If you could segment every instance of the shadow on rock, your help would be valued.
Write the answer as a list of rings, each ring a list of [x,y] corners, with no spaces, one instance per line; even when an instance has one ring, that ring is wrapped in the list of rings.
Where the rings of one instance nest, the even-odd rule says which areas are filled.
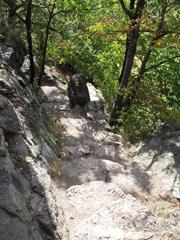
[[[50,178],[45,170],[44,162],[42,160],[42,156],[39,156],[32,152],[31,145],[33,148],[33,138],[31,142],[29,137],[26,133],[31,131],[30,126],[22,125],[20,118],[24,116],[18,111],[22,108],[21,101],[17,101],[18,92],[16,92],[16,99],[11,95],[11,102],[7,97],[6,99],[8,89],[4,87],[4,96],[0,94],[0,239],[3,240],[45,240],[62,239],[59,233],[56,229],[57,223],[56,225],[52,216],[52,208],[50,211],[49,204],[53,199],[47,199],[47,191],[44,187],[39,179],[39,175],[46,175],[47,183]],[[34,146],[42,148],[44,146],[38,146],[38,141]],[[8,75],[8,78],[11,79],[12,75]],[[28,114],[31,114],[30,108]],[[37,170],[37,166],[39,166],[38,172]],[[14,108],[15,105],[17,109]]]
[[[180,127],[172,125],[164,124],[156,134],[151,138],[144,141],[139,150],[134,160],[139,163],[143,164],[144,170],[151,173],[151,177],[153,185],[156,190],[155,194],[160,194],[167,197],[168,195],[168,198],[172,196],[178,199],[180,199],[179,185],[180,181]],[[160,190],[161,187],[161,192]]]

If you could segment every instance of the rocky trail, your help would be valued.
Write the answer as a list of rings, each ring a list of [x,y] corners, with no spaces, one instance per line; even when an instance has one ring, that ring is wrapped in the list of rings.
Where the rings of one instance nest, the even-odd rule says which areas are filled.
[[[151,171],[146,171],[147,163],[143,165],[138,159],[144,155],[150,155],[148,152],[139,154],[137,149],[128,142],[123,143],[121,136],[110,132],[106,121],[106,115],[101,109],[102,95],[90,84],[88,84],[91,101],[89,108],[87,111],[77,107],[74,109],[69,109],[69,101],[65,89],[60,95],[58,87],[54,87],[44,86],[42,90],[51,104],[47,102],[44,107],[51,112],[51,115],[56,115],[57,124],[61,131],[64,146],[62,149],[66,159],[60,164],[59,173],[57,184],[62,189],[60,195],[62,194],[63,204],[62,204],[70,239],[137,239],[169,239],[177,229],[174,219],[163,220],[154,216],[150,212],[148,208],[148,204],[143,204],[147,198],[151,199],[149,205],[153,205],[154,195],[161,193],[165,196],[169,190],[166,183],[165,189],[163,189],[162,182],[156,184],[157,176],[151,176]],[[175,190],[179,187],[171,182],[170,184]],[[165,181],[172,181],[167,175]],[[170,207],[170,205],[164,202],[164,206]],[[166,165],[171,163],[171,160],[167,161]],[[159,201],[159,205],[163,204]],[[148,164],[153,164],[149,161]],[[152,156],[149,160],[151,162]],[[165,178],[165,176],[160,177]]]
[[[121,136],[111,132],[107,122],[107,117],[102,107],[103,99],[100,92],[90,84],[88,85],[91,101],[85,109],[78,107],[71,109],[68,101],[66,77],[62,72],[47,67],[47,78],[38,92],[34,89],[26,85],[26,78],[21,76],[6,61],[1,64],[0,71],[0,216],[0,240],[53,240],[57,239],[68,240],[144,240],[151,239],[155,240],[180,239],[180,208],[179,204],[180,196],[180,128],[173,126],[163,125],[156,134],[136,147],[123,140]],[[25,67],[20,70],[26,74]]]

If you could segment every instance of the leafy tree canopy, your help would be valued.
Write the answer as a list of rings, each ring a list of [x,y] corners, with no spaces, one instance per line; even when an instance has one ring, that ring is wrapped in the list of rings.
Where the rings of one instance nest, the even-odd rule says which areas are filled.
[[[112,113],[118,94],[121,95],[122,101],[119,103],[120,107],[116,112],[116,130],[120,131],[133,141],[139,140],[151,133],[156,127],[158,122],[172,122],[180,125],[180,81],[179,83],[180,70],[179,65],[180,61],[180,46],[179,42],[180,24],[179,0],[150,0],[146,1],[140,0],[63,0],[32,0],[32,27],[31,31],[33,44],[33,52],[41,63],[45,40],[47,40],[46,64],[55,65],[61,63],[70,63],[76,71],[88,76],[101,90],[106,100],[109,113]],[[26,18],[28,1],[18,0],[0,0],[2,15],[0,19],[1,23],[1,32],[10,27],[19,35],[26,40],[26,29],[23,22]],[[127,71],[131,72],[129,73],[126,84],[122,87],[121,76]],[[52,16],[49,26],[47,27],[51,12]],[[128,50],[133,56],[128,59]],[[136,46],[131,49],[133,45],[133,40]],[[129,69],[124,66],[129,64]],[[46,39],[47,31],[48,33],[48,39]],[[132,61],[132,65],[128,63]]]

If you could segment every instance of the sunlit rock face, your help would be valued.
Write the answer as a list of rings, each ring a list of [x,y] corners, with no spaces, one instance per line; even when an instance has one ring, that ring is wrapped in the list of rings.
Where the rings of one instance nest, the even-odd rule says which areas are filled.
[[[180,127],[166,124],[165,124],[160,127],[158,132],[152,137],[146,140],[139,146],[137,155],[135,156],[134,160],[142,164],[144,170],[151,175],[152,188],[151,189],[152,194],[158,196],[171,199],[172,198],[180,199]]]
[[[28,73],[18,75],[16,71],[3,60],[0,69],[0,240],[106,240],[140,240],[151,239],[155,240],[178,239],[180,234],[179,192],[179,155],[180,139],[179,128],[165,125],[160,129],[154,137],[148,139],[137,147],[132,146],[129,142],[124,141],[120,135],[113,134],[107,122],[108,117],[105,111],[105,103],[101,93],[91,84],[87,84],[90,100],[85,106],[70,107],[67,91],[67,77],[53,68],[46,67],[46,75],[48,79],[43,84],[38,94],[30,86],[26,86]]]

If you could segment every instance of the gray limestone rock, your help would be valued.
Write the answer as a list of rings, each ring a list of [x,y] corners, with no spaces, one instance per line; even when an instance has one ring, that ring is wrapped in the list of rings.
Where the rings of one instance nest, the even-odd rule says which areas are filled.
[[[15,91],[14,84],[15,86],[14,80],[13,82],[11,78],[10,78],[7,70],[2,68],[1,70],[0,68],[0,94],[1,94],[5,96],[13,96],[15,92]]]
[[[1,61],[3,61],[7,63],[7,64],[13,68],[16,68],[16,63],[15,52],[13,48],[5,46],[5,45],[0,42],[0,57]]]
[[[6,38],[1,38],[0,41],[0,60],[5,62],[6,63],[11,67],[16,70],[19,70],[22,64],[23,64],[24,58],[26,51],[23,42],[17,39],[12,41],[10,40],[6,40]]]
[[[0,208],[0,239],[3,240],[15,240],[13,239],[19,240],[23,239],[24,240],[30,240],[30,238],[26,224],[21,221],[21,220],[10,214],[4,210]],[[39,238],[39,240],[41,239],[43,238]]]
[[[107,175],[108,177],[107,172],[106,168],[105,168],[102,160],[95,158],[90,157],[88,158],[78,158],[71,160],[73,161],[64,162],[60,167],[59,173],[60,177],[59,182],[60,180],[60,185],[67,187],[74,186],[72,185],[77,185],[93,181],[106,181]]]
[[[142,143],[139,147],[138,152],[134,159],[134,161],[142,164],[144,171],[149,172],[151,176],[152,183],[152,187],[151,191],[154,195],[163,197],[180,199],[180,130],[177,126],[167,125],[163,125],[160,129],[152,138],[148,139]]]
[[[1,127],[0,129],[0,155],[1,157],[5,157],[6,155],[6,144],[3,131]]]
[[[61,239],[62,231],[64,226],[64,236],[66,229],[62,221],[63,217],[60,207],[57,207],[57,202],[52,190],[53,183],[48,173],[48,164],[57,159],[55,151],[51,142],[54,136],[47,118],[41,113],[40,108],[34,106],[38,103],[37,96],[29,89],[25,92],[18,82],[20,78],[8,65],[1,65],[0,74],[0,93],[4,95],[0,95],[0,240],[48,240]],[[38,111],[33,110],[38,108]]]
[[[4,96],[0,95],[0,127],[7,133],[19,133],[21,130],[20,122],[11,102],[6,98]]]

